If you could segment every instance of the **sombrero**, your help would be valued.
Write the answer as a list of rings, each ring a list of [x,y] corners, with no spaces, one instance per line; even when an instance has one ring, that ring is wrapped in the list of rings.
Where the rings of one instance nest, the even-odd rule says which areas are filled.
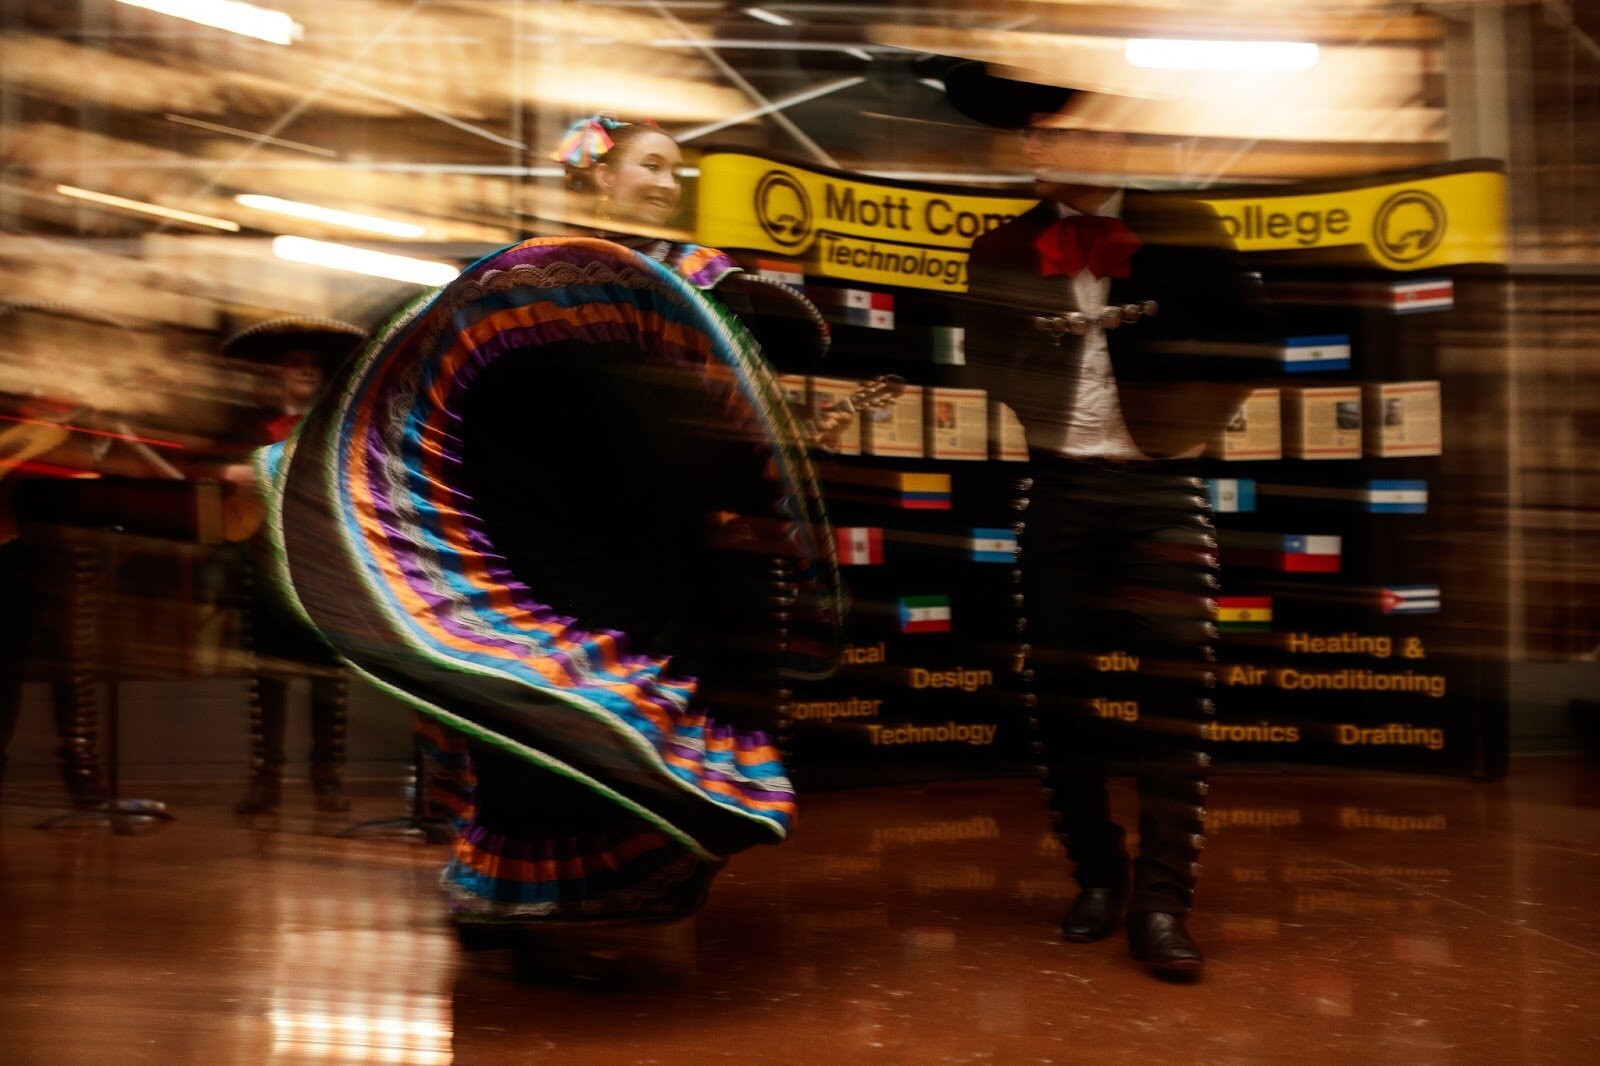
[[[948,101],[956,110],[982,124],[1001,129],[1014,130],[1028,128],[1039,116],[1057,113],[1080,90],[1013,78],[995,73],[990,64],[981,61],[965,60],[953,62],[941,75]]]
[[[330,374],[366,340],[368,333],[359,326],[337,319],[312,316],[283,316],[255,323],[232,334],[221,344],[220,351],[223,356],[257,362],[274,362],[285,353],[294,350],[311,350],[322,358],[324,373]]]

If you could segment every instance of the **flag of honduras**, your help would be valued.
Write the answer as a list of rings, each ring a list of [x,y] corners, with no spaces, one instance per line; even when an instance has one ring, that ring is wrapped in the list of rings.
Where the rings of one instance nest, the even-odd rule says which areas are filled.
[[[1392,310],[1398,314],[1443,310],[1453,307],[1453,280],[1449,278],[1429,278],[1394,283],[1390,288]]]
[[[900,628],[903,633],[951,632],[952,616],[949,596],[944,595],[902,597],[900,601]]]
[[[1373,514],[1427,514],[1428,498],[1427,482],[1423,480],[1375,480],[1367,482],[1365,495],[1366,509]]]
[[[787,285],[797,289],[804,289],[804,276],[802,264],[775,260],[757,260],[757,275],[763,279]]]
[[[1288,338],[1282,357],[1285,372],[1314,372],[1348,370],[1351,365],[1351,344],[1348,335],[1315,335]]]
[[[1226,632],[1256,632],[1270,630],[1272,618],[1272,598],[1268,597],[1223,596],[1217,598],[1218,609],[1217,624],[1219,629]]]
[[[1402,585],[1382,587],[1380,591],[1380,607],[1384,614],[1404,614],[1437,613],[1441,610],[1441,593],[1439,585]]]
[[[1218,513],[1247,513],[1256,511],[1256,482],[1252,479],[1225,479],[1215,478],[1209,480],[1209,496],[1214,511]]]
[[[836,527],[835,531],[838,549],[839,563],[843,565],[857,565],[880,564],[884,562],[883,529],[876,527]]]

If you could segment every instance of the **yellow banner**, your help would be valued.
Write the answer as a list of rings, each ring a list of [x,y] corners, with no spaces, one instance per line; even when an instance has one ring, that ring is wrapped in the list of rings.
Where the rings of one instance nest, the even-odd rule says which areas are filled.
[[[1032,207],[1034,199],[941,191],[848,178],[738,153],[710,153],[701,159],[697,207],[697,238],[712,247],[763,251],[805,263],[807,274],[863,283],[965,292],[967,252],[973,239]]]
[[[1491,171],[1468,171],[1309,195],[1221,198],[1205,200],[1215,209],[1240,252],[1327,252],[1338,248],[1373,266],[1399,271],[1506,262],[1506,175]]]
[[[697,206],[697,239],[713,247],[764,252],[803,263],[811,277],[962,293],[967,287],[966,260],[972,239],[1028,210],[1037,201],[1012,195],[959,192],[852,178],[737,152],[711,152],[701,159]],[[1309,260],[1351,263],[1404,271],[1505,261],[1505,174],[1485,170],[1472,170],[1323,193],[1207,199],[1241,252],[1303,252]]]

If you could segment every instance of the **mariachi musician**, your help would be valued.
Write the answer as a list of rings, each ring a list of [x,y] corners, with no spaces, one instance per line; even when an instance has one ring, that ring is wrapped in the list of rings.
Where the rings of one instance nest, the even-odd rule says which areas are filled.
[[[1056,828],[1074,864],[1080,894],[1060,925],[1065,939],[1081,943],[1111,937],[1125,916],[1131,952],[1164,978],[1197,976],[1203,959],[1186,928],[1198,866],[1209,760],[1198,745],[1212,702],[1218,552],[1204,483],[1187,465],[1244,399],[1259,347],[1276,333],[1255,282],[1232,252],[1213,212],[1188,198],[1124,189],[1126,138],[1072,129],[1070,105],[1083,99],[1071,89],[1000,76],[981,62],[952,64],[944,78],[949,101],[960,112],[992,127],[1020,131],[1041,202],[978,239],[971,249],[966,359],[975,381],[1016,412],[1026,432],[1034,478],[1021,556],[1042,769]],[[1138,853],[1132,862],[1107,800],[1108,756],[1120,750],[1137,756],[1140,805]],[[1089,701],[1125,682],[1120,698],[1138,704],[1136,723],[1099,718]],[[1128,675],[1097,672],[1097,657],[1113,650],[1140,661]]]

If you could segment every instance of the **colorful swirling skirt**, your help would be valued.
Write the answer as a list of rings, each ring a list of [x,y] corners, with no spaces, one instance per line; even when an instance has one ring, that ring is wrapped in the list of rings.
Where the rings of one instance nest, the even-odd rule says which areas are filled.
[[[460,913],[490,918],[588,918],[673,913],[691,908],[726,855],[787,836],[795,817],[794,795],[770,737],[771,692],[783,663],[769,585],[775,529],[781,553],[805,566],[813,608],[836,622],[842,610],[830,535],[804,445],[752,341],[734,319],[671,269],[624,247],[600,240],[531,240],[490,256],[400,314],[336,380],[293,438],[263,460],[280,590],[356,672],[468,740],[477,786],[446,886]]]

